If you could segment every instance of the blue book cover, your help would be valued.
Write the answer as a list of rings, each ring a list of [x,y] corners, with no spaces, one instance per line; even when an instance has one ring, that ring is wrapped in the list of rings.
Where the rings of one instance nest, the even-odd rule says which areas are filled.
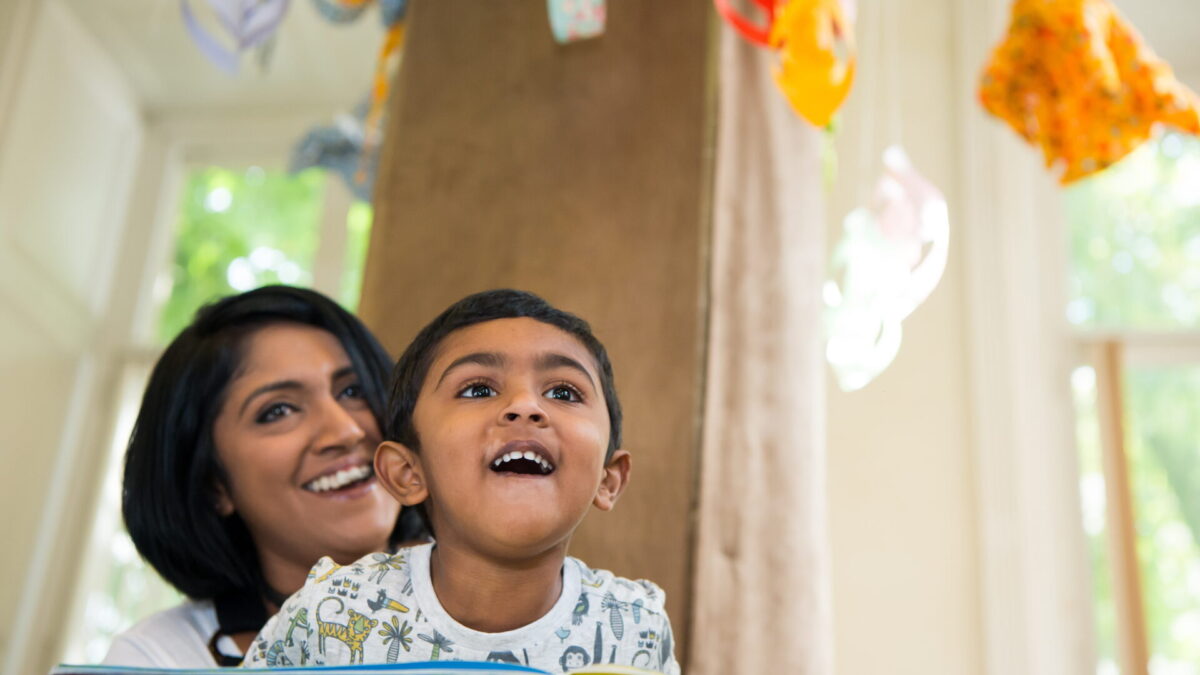
[[[365,664],[338,666],[285,667],[271,669],[243,668],[239,672],[280,674],[295,673],[330,675],[515,675],[523,674],[552,675],[545,671],[518,665],[487,662],[429,662],[391,664]],[[62,664],[51,671],[51,675],[228,675],[236,669],[210,668],[192,669],[153,668],[101,665],[74,665]],[[602,664],[570,671],[574,675],[655,675],[656,672],[634,667]]]

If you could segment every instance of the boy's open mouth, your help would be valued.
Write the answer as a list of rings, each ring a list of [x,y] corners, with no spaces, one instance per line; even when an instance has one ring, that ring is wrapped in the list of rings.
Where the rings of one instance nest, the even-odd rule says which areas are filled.
[[[370,464],[363,464],[353,467],[343,469],[334,473],[321,476],[303,485],[303,489],[317,493],[324,493],[351,488],[373,477],[374,473],[373,468]]]
[[[548,454],[541,445],[533,442],[514,442],[505,445],[498,456],[491,462],[490,469],[495,472],[527,475],[542,476],[551,474],[555,468],[552,462],[547,458]]]

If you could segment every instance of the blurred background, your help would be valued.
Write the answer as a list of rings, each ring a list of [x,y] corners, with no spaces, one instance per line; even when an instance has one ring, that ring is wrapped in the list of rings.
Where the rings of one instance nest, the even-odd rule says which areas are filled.
[[[835,673],[880,673],[1150,672],[1159,675],[1200,674],[1200,138],[1165,130],[1115,167],[1062,190],[1044,173],[1036,154],[979,111],[974,93],[983,60],[1004,31],[1008,5],[997,0],[859,0],[860,74],[826,150],[838,157],[823,185],[829,248],[841,237],[843,216],[862,201],[885,144],[902,141],[914,163],[947,196],[951,226],[949,263],[938,287],[905,323],[903,344],[893,363],[862,389],[846,392],[827,377],[825,425]],[[185,29],[178,4],[161,0],[5,0],[0,6],[0,441],[4,553],[0,569],[0,642],[5,672],[43,672],[52,662],[98,662],[114,634],[179,598],[142,563],[122,527],[119,511],[121,458],[148,370],[161,350],[205,300],[274,282],[313,287],[357,309],[374,213],[337,170],[288,171],[298,144],[312,128],[354,129],[355,111],[369,92],[385,27],[373,11],[345,24],[330,23],[308,2],[294,2],[270,46],[245,55],[232,75],[205,58]],[[1200,89],[1200,5],[1192,0],[1114,2],[1185,84]],[[1122,652],[1140,639],[1148,649],[1144,672],[1122,668]],[[1130,496],[1131,527],[1119,526],[1113,494]],[[1131,596],[1145,611],[1124,611]]]

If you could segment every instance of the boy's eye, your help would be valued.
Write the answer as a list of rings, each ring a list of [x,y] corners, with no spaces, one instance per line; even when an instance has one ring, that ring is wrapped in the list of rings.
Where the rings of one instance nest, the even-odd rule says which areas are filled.
[[[545,392],[544,396],[549,399],[570,402],[581,402],[582,398],[579,393],[575,388],[565,385],[556,385]]]
[[[489,385],[481,383],[475,383],[467,386],[459,392],[459,397],[464,398],[477,398],[490,397],[495,395],[494,389]]]
[[[283,403],[276,403],[269,406],[260,412],[255,421],[260,424],[265,424],[273,422],[291,414],[296,411],[295,407],[289,404]]]

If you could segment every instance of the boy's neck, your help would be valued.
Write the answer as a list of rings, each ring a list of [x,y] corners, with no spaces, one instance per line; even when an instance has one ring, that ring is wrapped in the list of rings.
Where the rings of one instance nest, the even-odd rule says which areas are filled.
[[[440,543],[433,548],[430,560],[430,574],[433,588],[442,607],[454,620],[467,627],[481,632],[495,633],[513,630],[532,623],[549,612],[560,598],[562,591],[562,568],[566,553],[566,546],[556,547],[534,558],[515,563],[500,561]]]

